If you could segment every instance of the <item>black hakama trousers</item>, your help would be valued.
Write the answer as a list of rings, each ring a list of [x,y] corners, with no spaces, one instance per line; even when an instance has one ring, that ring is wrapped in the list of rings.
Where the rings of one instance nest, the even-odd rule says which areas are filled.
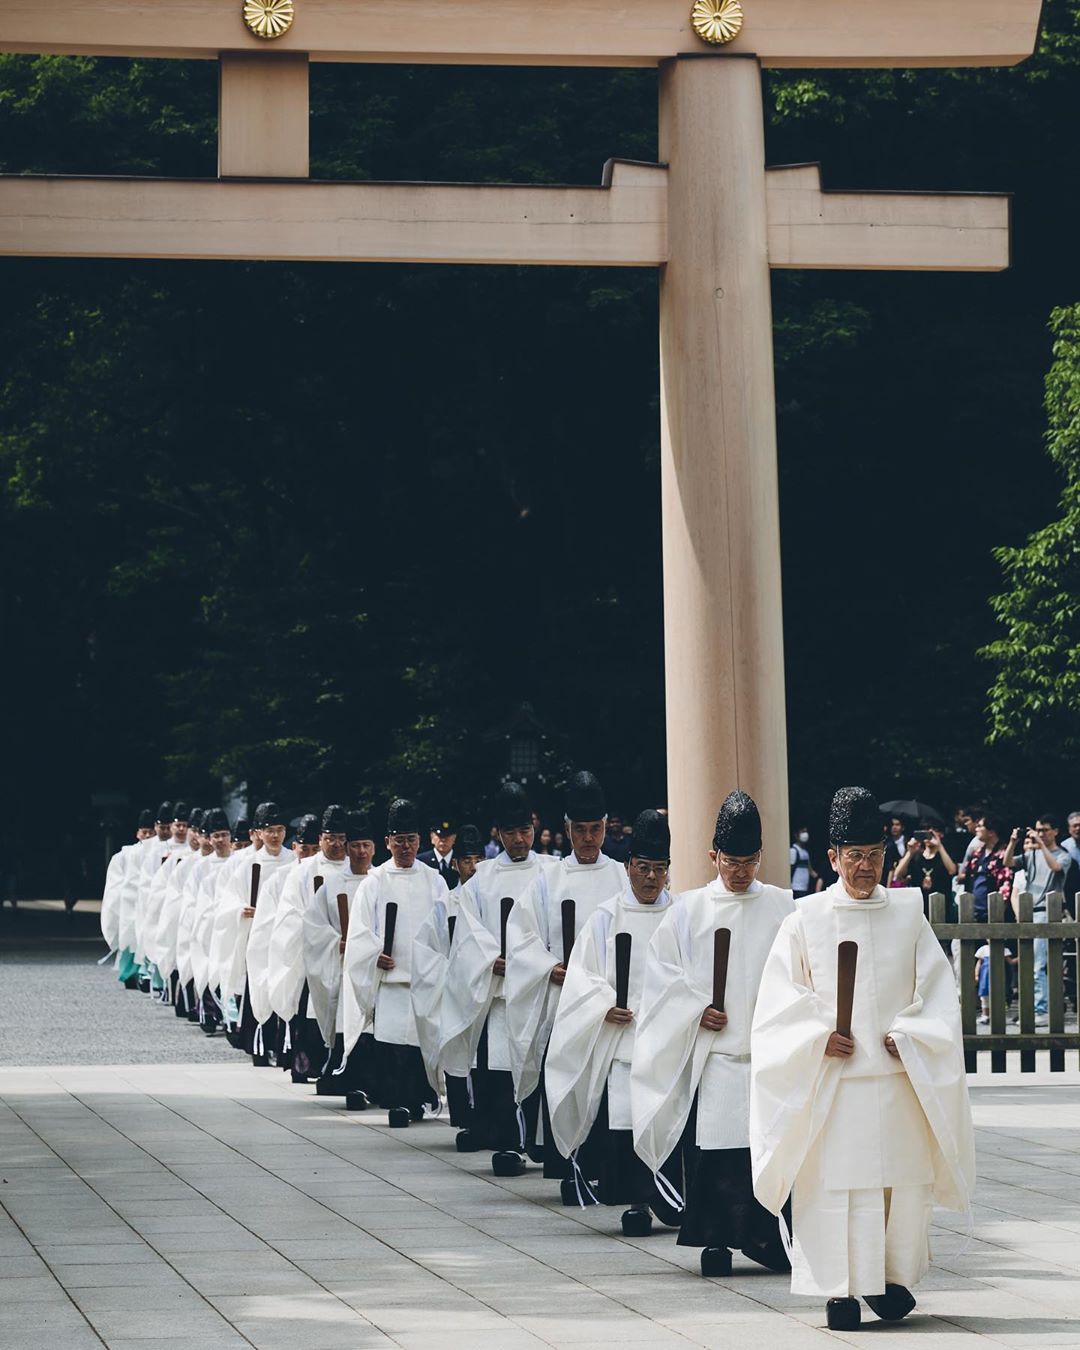
[[[696,1095],[681,1141],[685,1208],[677,1244],[696,1247],[725,1248],[741,1250],[755,1249],[771,1268],[783,1270],[788,1267],[776,1217],[761,1206],[754,1196],[749,1148],[703,1149],[696,1142],[698,1100]]]

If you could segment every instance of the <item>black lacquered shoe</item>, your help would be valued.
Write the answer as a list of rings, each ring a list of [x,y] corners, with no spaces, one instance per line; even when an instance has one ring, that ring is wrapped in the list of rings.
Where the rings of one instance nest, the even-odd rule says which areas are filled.
[[[731,1276],[732,1271],[732,1255],[730,1250],[725,1247],[707,1247],[702,1250],[700,1261],[701,1275],[706,1278]]]
[[[390,1128],[400,1129],[409,1127],[411,1119],[410,1111],[408,1107],[395,1107],[388,1110],[388,1124]]]
[[[354,1111],[362,1111],[367,1109],[370,1105],[370,1100],[365,1092],[359,1090],[355,1090],[347,1093],[345,1097],[345,1105],[347,1110]]]
[[[519,1153],[513,1150],[501,1150],[492,1154],[492,1170],[494,1175],[501,1177],[516,1177],[524,1174],[526,1170],[525,1158]]]
[[[829,1299],[826,1306],[827,1325],[829,1329],[847,1331],[852,1331],[860,1329],[861,1321],[861,1312],[857,1298],[846,1297]]]
[[[649,1236],[652,1232],[652,1216],[648,1209],[640,1208],[630,1208],[621,1215],[621,1227],[624,1235],[630,1237],[640,1237]]]
[[[482,1150],[483,1146],[471,1130],[466,1128],[459,1131],[455,1138],[455,1148],[458,1153],[474,1153]]]
[[[874,1296],[864,1296],[864,1300],[879,1319],[886,1321],[900,1321],[912,1311],[916,1305],[916,1299],[906,1287],[894,1284],[886,1284],[884,1295]]]

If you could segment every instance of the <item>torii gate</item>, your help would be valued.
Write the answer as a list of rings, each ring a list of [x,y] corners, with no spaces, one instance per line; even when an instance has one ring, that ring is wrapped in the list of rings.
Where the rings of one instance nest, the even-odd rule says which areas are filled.
[[[744,0],[682,0],[167,0],[2,0],[0,51],[218,60],[220,68],[219,179],[207,181],[0,176],[0,255],[654,266],[660,268],[661,440],[668,789],[675,863],[681,887],[707,879],[704,851],[719,801],[736,784],[751,792],[763,808],[769,877],[784,885],[787,875],[787,764],[769,267],[1000,270],[1009,262],[1009,199],[1003,195],[823,192],[816,165],[765,169],[761,67],[1008,65],[1032,54],[1042,0]],[[660,67],[660,165],[609,162],[600,188],[310,182],[308,178],[308,65],[312,61]]]

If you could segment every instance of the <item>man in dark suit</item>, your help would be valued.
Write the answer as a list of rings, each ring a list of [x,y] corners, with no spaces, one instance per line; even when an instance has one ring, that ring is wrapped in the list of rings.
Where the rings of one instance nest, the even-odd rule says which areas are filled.
[[[454,849],[457,836],[457,825],[448,819],[444,818],[437,821],[430,834],[431,848],[418,854],[418,861],[439,872],[449,889],[455,889],[459,883],[458,873],[452,865]]]

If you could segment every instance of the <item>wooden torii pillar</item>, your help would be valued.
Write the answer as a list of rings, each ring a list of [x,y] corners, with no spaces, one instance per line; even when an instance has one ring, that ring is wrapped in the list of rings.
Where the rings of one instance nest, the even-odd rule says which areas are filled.
[[[718,802],[736,784],[751,792],[763,808],[768,878],[787,884],[787,774],[777,479],[769,269],[777,267],[1001,270],[1009,260],[1009,202],[1006,196],[823,192],[816,166],[765,169],[760,67],[1006,65],[1030,56],[1037,34],[1041,0],[744,0],[715,1],[645,0],[424,0],[181,0],[2,0],[0,51],[212,59],[221,64],[218,180],[0,177],[0,254],[13,255],[659,266],[668,793],[677,883],[683,888],[708,879],[707,847]],[[608,164],[600,188],[318,183],[308,181],[308,67],[311,61],[660,67],[660,165]],[[263,4],[290,22],[276,39],[259,38],[245,23]],[[718,48],[703,40],[713,17],[739,30]]]

